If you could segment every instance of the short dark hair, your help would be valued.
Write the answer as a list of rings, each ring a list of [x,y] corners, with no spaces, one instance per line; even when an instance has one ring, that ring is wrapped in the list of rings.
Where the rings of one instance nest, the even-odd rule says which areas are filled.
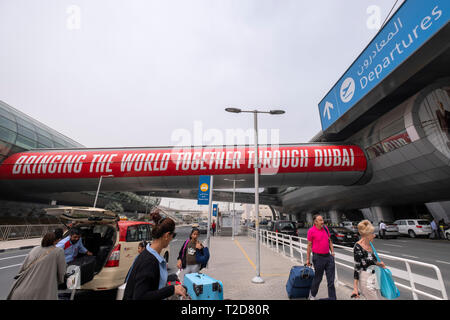
[[[142,241],[137,245],[140,247],[145,248],[147,246],[147,242],[146,241]]]
[[[63,229],[59,228],[58,228],[54,230],[55,238],[58,239],[62,239],[63,237]]]
[[[317,218],[318,217],[323,215],[319,214],[316,214],[313,216],[313,220],[314,222]]]
[[[74,227],[70,229],[70,235],[75,235],[73,234],[80,235],[81,235],[81,231],[78,227]]]
[[[49,232],[45,234],[41,242],[41,247],[48,247],[54,245],[55,240],[56,242],[56,237],[54,232]]]

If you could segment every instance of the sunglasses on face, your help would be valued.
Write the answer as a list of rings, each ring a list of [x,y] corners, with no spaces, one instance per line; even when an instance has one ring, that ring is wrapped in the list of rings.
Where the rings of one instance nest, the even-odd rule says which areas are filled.
[[[170,234],[172,235],[172,239],[174,239],[175,238],[177,233],[175,232],[171,232]]]

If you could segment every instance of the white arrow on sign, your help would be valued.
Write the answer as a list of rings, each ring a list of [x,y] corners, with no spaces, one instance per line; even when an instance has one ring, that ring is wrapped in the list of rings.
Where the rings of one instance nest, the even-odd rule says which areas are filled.
[[[324,118],[327,113],[328,115],[328,120],[332,119],[331,118],[330,109],[334,109],[334,107],[332,103],[328,102],[327,101],[324,109],[323,117],[324,115]]]

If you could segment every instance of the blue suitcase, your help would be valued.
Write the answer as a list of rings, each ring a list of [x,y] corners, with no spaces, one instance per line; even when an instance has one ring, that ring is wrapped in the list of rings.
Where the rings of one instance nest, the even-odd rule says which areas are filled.
[[[208,276],[204,274],[198,273],[192,273],[184,275],[184,281],[183,285],[187,288],[187,292],[192,300],[223,300],[223,285],[221,281],[215,279]]]
[[[289,278],[286,285],[286,289],[289,299],[296,298],[306,298],[309,296],[312,283],[315,274],[313,269],[306,266],[293,266],[290,271]]]

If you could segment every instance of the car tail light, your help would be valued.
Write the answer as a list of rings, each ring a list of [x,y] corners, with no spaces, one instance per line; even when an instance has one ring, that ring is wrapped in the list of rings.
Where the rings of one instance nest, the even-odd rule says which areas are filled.
[[[119,243],[113,250],[106,264],[105,263],[105,267],[117,267],[119,266],[120,254],[120,250],[121,246]]]
[[[275,232],[278,233],[279,232],[276,228]]]
[[[295,230],[295,233],[297,237],[298,235],[298,230]]]
[[[422,228],[422,226],[418,226],[420,225],[416,226],[418,228]]]
[[[336,237],[343,238],[341,237],[345,237],[345,235],[341,234],[336,234]]]

